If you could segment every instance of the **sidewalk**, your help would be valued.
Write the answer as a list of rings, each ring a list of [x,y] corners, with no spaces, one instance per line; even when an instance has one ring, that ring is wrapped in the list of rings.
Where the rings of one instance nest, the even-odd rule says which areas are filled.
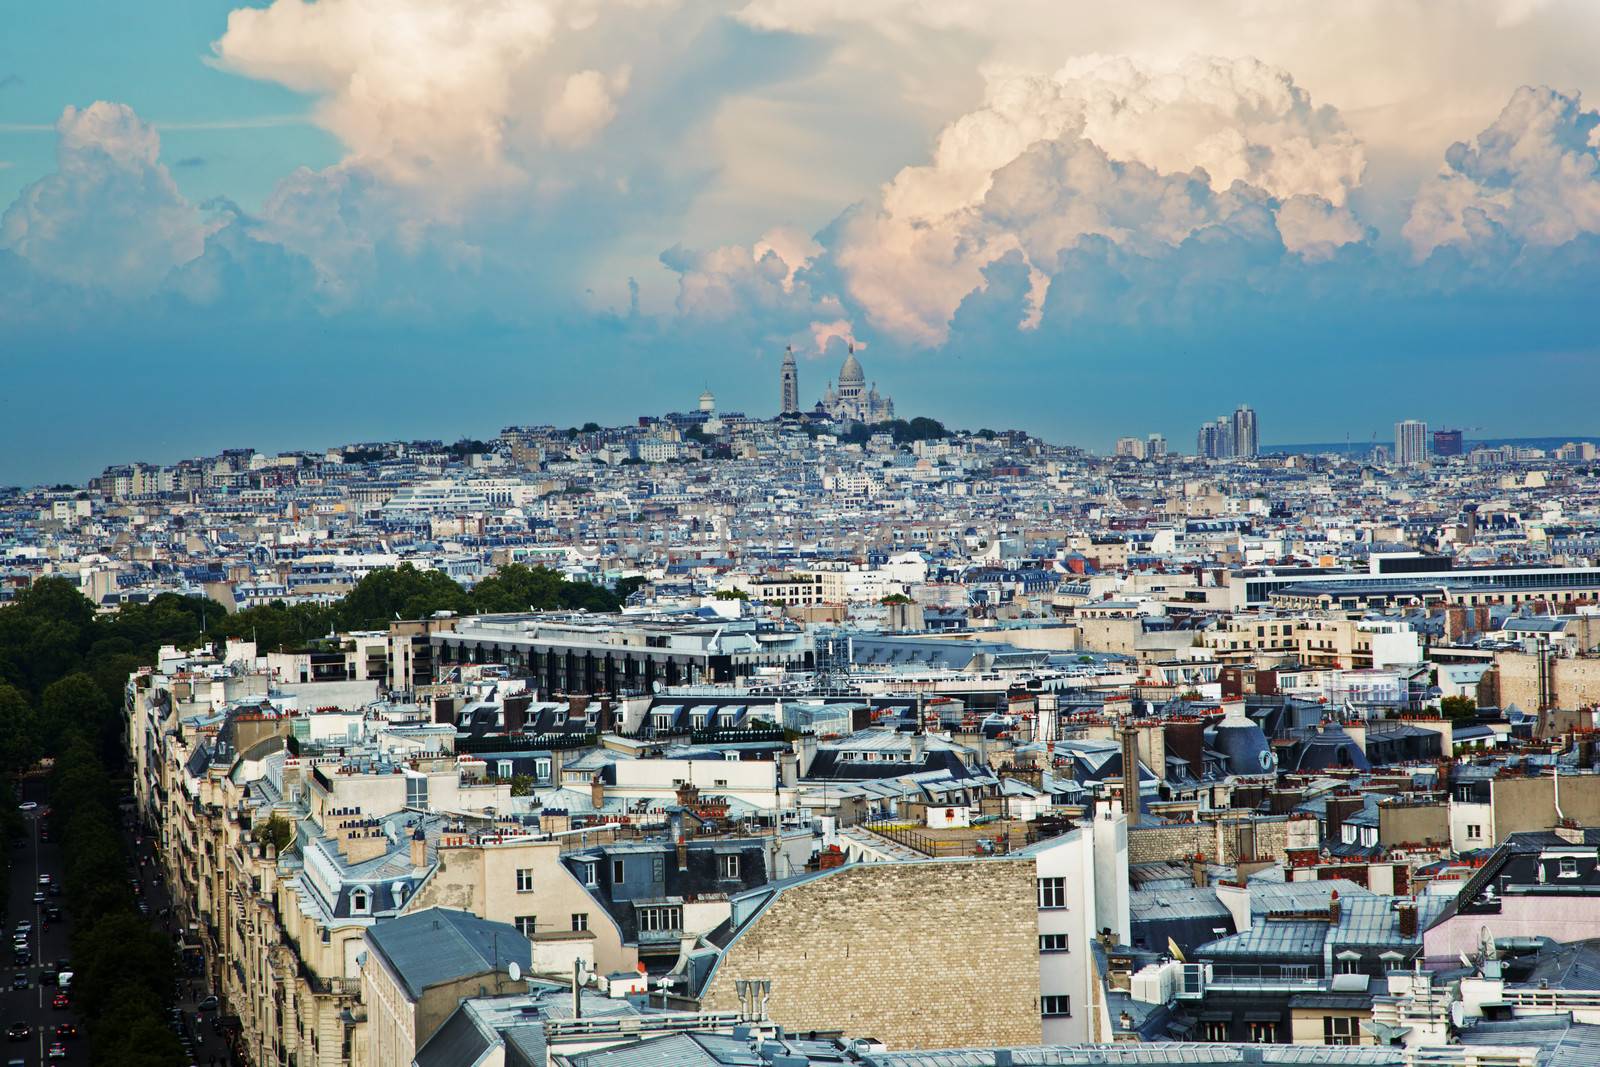
[[[181,960],[174,1004],[182,1013],[185,1031],[193,1041],[194,1049],[193,1063],[199,1067],[242,1067],[242,1062],[233,1057],[226,1042],[213,1027],[222,1014],[218,1010],[200,1014],[197,1004],[215,989],[204,973],[190,975]],[[133,874],[138,878],[142,896],[148,907],[150,921],[173,939],[175,948],[180,942],[177,920],[170,912],[171,901],[152,842],[148,836],[138,839],[125,826],[125,833],[134,858]]]

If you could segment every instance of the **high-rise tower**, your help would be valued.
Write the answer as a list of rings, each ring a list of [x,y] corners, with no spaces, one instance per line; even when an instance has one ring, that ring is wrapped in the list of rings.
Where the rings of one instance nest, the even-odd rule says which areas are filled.
[[[1241,458],[1255,458],[1258,453],[1258,439],[1255,412],[1247,405],[1240,405],[1232,416],[1232,432],[1235,455]]]
[[[1404,420],[1395,424],[1395,446],[1394,461],[1397,466],[1407,467],[1424,464],[1428,457],[1428,427],[1426,423],[1418,420]]]
[[[788,346],[781,368],[781,413],[787,415],[800,413],[799,401],[798,378],[796,361],[792,350],[792,346]]]

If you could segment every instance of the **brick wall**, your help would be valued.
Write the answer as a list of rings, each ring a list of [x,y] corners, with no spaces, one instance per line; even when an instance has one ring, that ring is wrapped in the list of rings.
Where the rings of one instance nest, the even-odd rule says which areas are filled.
[[[1234,863],[1243,858],[1282,859],[1286,848],[1288,821],[1286,817],[1274,816],[1240,821],[1129,828],[1129,864],[1169,861],[1183,862],[1195,854],[1203,854],[1210,860],[1224,864]]]
[[[1036,875],[1029,858],[851,865],[783,891],[729,946],[703,997],[704,1010],[739,1010],[735,979],[758,978],[774,982],[767,1012],[772,1020],[792,1030],[841,1029],[847,1034],[877,1037],[892,1049],[1034,1044],[1041,1041]]]

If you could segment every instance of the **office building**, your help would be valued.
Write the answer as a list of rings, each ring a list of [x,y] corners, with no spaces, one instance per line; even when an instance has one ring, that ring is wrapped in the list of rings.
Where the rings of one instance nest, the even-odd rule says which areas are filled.
[[[1397,466],[1407,467],[1419,465],[1426,461],[1428,454],[1428,428],[1426,423],[1418,420],[1403,420],[1395,424],[1395,446],[1394,461]]]
[[[1258,443],[1256,413],[1247,405],[1240,405],[1232,415],[1232,434],[1234,445],[1234,454],[1241,458],[1254,458],[1258,453]]]
[[[1443,429],[1432,432],[1432,445],[1434,455],[1441,457],[1451,457],[1464,455],[1463,432],[1458,429]]]

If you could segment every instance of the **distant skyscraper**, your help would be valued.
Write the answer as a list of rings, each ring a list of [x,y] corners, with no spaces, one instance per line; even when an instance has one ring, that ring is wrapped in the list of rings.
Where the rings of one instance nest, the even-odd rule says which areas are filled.
[[[1232,434],[1235,455],[1242,458],[1255,458],[1258,454],[1258,443],[1256,413],[1247,405],[1241,405],[1234,411],[1232,419]]]
[[[1434,455],[1442,457],[1461,456],[1464,451],[1463,431],[1457,429],[1441,430],[1434,431],[1432,438]]]
[[[798,414],[800,410],[797,367],[791,345],[786,351],[781,370],[781,413],[786,415],[791,414]]]
[[[1201,458],[1224,459],[1232,458],[1235,454],[1235,444],[1232,420],[1224,416],[1202,425],[1197,435],[1197,445],[1196,454]]]
[[[1115,442],[1115,455],[1119,457],[1128,457],[1136,459],[1144,459],[1146,455],[1144,441],[1136,437],[1121,437]]]
[[[1167,441],[1163,434],[1154,433],[1149,435],[1146,446],[1146,456],[1150,458],[1161,458],[1167,455]]]
[[[1428,428],[1426,423],[1418,420],[1404,420],[1395,424],[1395,445],[1394,460],[1396,465],[1404,467],[1418,465],[1426,461],[1428,454]]]

